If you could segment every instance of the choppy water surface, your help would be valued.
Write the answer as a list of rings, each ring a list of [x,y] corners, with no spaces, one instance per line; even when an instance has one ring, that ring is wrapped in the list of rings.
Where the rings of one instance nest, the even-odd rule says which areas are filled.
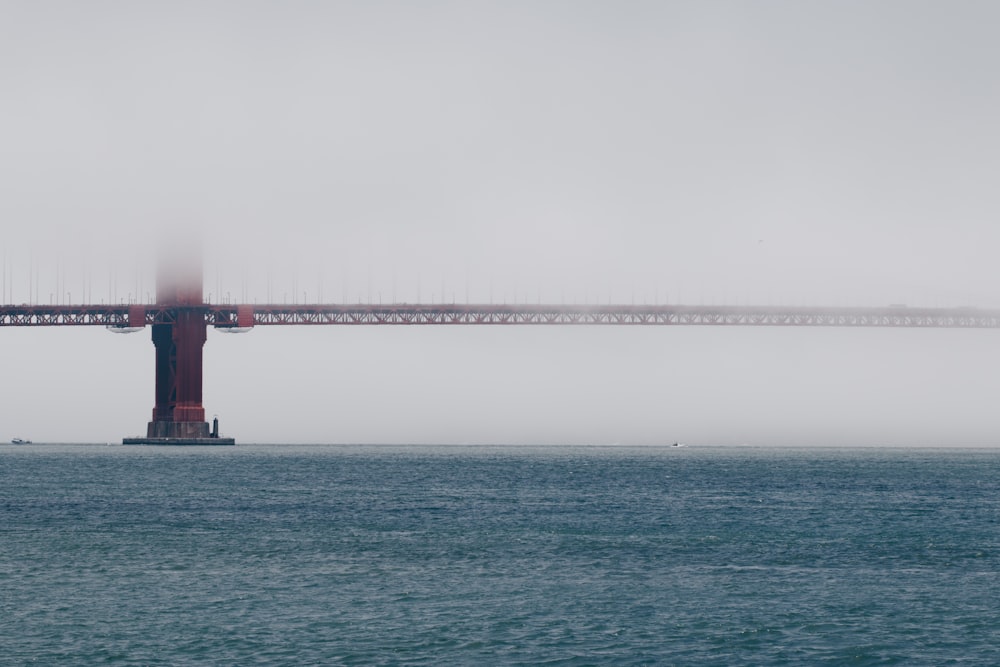
[[[219,665],[250,664],[568,664],[1000,664],[1000,452],[941,450],[820,450],[689,448],[240,447],[201,449],[83,446],[0,447],[0,664]]]

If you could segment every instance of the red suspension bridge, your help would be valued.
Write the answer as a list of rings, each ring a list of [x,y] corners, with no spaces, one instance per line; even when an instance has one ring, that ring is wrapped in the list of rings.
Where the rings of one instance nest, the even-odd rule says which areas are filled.
[[[974,328],[1000,328],[1000,310],[969,308],[915,308],[899,306],[876,308],[834,308],[767,306],[618,305],[368,304],[211,304],[204,301],[201,268],[189,265],[181,272],[160,271],[154,304],[93,305],[0,305],[0,326],[102,326],[126,332],[150,327],[155,348],[155,403],[145,437],[123,439],[126,444],[234,444],[234,439],[218,437],[218,424],[208,425],[202,401],[202,354],[208,327],[241,332],[259,326],[292,325],[340,325],[344,326],[387,325],[505,325],[720,326]]]

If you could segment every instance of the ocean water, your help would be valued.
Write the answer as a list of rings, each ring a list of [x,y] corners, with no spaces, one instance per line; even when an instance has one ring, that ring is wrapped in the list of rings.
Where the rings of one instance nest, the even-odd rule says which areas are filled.
[[[212,449],[34,445],[0,447],[0,665],[80,665],[995,665],[1000,664],[1000,451],[746,448],[251,446]]]

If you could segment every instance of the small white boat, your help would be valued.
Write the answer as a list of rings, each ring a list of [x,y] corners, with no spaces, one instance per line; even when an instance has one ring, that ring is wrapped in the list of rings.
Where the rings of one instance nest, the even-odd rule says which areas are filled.
[[[24,444],[32,444],[31,440],[26,440],[19,438],[14,438],[11,440],[11,444],[19,445]]]

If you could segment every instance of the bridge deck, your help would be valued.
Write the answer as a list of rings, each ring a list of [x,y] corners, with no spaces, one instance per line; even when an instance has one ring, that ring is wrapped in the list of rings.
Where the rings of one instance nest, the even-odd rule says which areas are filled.
[[[919,308],[897,307],[865,308],[764,306],[620,305],[577,305],[409,304],[208,304],[197,306],[133,305],[66,305],[54,306],[18,305],[0,306],[0,326],[106,326],[114,328],[137,328],[153,324],[174,322],[179,308],[203,310],[206,324],[219,328],[234,328],[276,325],[662,325],[962,328],[1000,328],[1000,310],[969,308]]]

